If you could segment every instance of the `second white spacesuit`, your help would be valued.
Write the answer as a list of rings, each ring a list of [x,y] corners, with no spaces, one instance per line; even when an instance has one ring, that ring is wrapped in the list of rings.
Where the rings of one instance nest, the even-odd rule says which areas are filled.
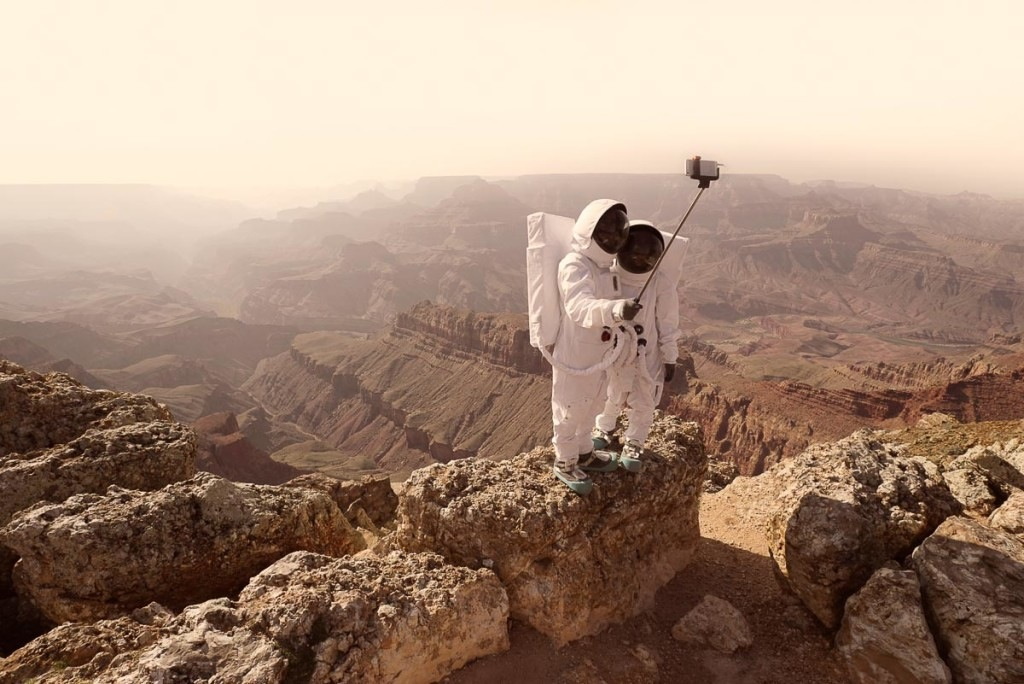
[[[673,368],[678,358],[679,322],[679,303],[677,285],[663,270],[655,273],[640,302],[642,309],[631,323],[638,337],[637,356],[634,362],[615,366],[609,370],[604,406],[595,422],[595,437],[598,443],[610,441],[610,434],[614,429],[620,412],[625,406],[628,424],[623,436],[625,444],[620,455],[621,464],[629,470],[639,470],[642,446],[649,433],[655,408],[660,400],[669,366]],[[641,273],[630,272],[638,266],[627,267],[630,245],[627,246],[611,269],[611,275],[618,276],[622,297],[635,298],[646,283],[653,263]],[[633,221],[629,230],[645,232],[661,244],[660,250],[647,256],[656,259],[664,248],[664,240],[653,225],[645,221]]]

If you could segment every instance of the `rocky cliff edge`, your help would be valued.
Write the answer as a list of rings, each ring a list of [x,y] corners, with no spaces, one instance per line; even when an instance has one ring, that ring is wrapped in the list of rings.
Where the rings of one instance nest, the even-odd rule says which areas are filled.
[[[36,498],[13,505],[0,531],[0,544],[14,560],[15,617],[5,614],[4,632],[22,641],[0,663],[0,682],[154,681],[436,681],[471,660],[508,649],[510,614],[564,644],[625,619],[650,606],[655,592],[686,565],[699,540],[698,505],[707,464],[697,426],[666,418],[656,424],[642,475],[619,472],[602,475],[591,497],[579,498],[557,482],[550,470],[550,449],[538,449],[503,462],[465,460],[416,471],[397,501],[375,479],[340,487],[324,476],[304,476],[281,486],[234,483],[208,473],[194,474],[195,435],[145,398],[101,392],[88,399],[129,407],[126,420],[96,428],[113,411],[52,430],[41,424],[29,439],[10,443],[0,465],[0,479],[36,459],[86,455],[94,488],[48,489]],[[24,414],[9,412],[9,422],[45,415],[38,402],[54,404],[55,394],[84,392],[65,376],[39,376],[8,365],[1,386],[32,389],[19,395]],[[133,486],[109,476],[106,461],[139,452],[180,460],[183,452],[188,466],[161,486]],[[24,618],[31,615],[42,633],[32,640]],[[98,415],[91,405],[79,415]]]

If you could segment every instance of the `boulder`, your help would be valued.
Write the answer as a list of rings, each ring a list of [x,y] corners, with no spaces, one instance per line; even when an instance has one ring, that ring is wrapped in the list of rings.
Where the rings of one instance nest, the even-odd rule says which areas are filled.
[[[777,494],[767,526],[769,551],[783,580],[827,628],[838,628],[846,599],[858,590],[877,569],[888,561],[904,557],[946,518],[960,510],[934,465],[924,460],[899,457],[894,449],[875,440],[870,432],[864,430],[838,442],[816,446],[767,472]]]
[[[16,591],[53,622],[94,620],[115,617],[154,600],[177,610],[187,604],[236,592],[256,573],[291,551],[306,550],[341,555],[362,549],[362,538],[355,534],[335,504],[324,493],[307,489],[233,483],[203,472],[188,481],[174,484],[152,493],[111,487],[105,495],[81,494],[58,504],[44,504],[18,514],[0,533],[0,540],[21,556],[13,572]]]
[[[131,612],[130,616],[87,624],[67,623],[58,626],[24,645],[0,661],[0,684],[22,684],[26,682],[54,682],[91,681],[91,677],[100,672],[119,654],[133,652],[150,646],[163,636],[162,628],[175,615],[160,605],[154,603]],[[83,672],[89,673],[89,677],[82,677]]]
[[[438,681],[471,660],[508,650],[508,601],[504,590],[491,571],[453,567],[434,554],[391,554],[385,557],[334,558],[300,551],[284,557],[255,577],[234,602],[224,597],[189,607],[174,617],[154,607],[127,617],[86,625],[64,625],[25,646],[0,663],[0,683],[36,678],[37,684],[94,682],[98,683],[145,684],[152,682],[248,682],[260,684],[351,682],[419,684]]]
[[[111,484],[133,489],[152,490],[189,478],[195,473],[196,443],[194,432],[182,424],[158,421],[114,427],[91,429],[66,443],[26,454],[10,454],[0,462],[0,527],[7,524],[15,513],[41,502],[59,502],[74,494],[104,492]],[[11,572],[17,555],[0,543],[0,596],[12,594]]]
[[[965,514],[979,518],[987,518],[1009,495],[1024,489],[1024,474],[1020,471],[1024,462],[1024,451],[1018,438],[1003,442],[974,446],[947,464],[943,472],[943,477],[952,493],[963,506]]]
[[[398,527],[391,543],[411,551],[434,550],[456,565],[493,568],[508,591],[512,615],[562,644],[596,632],[609,624],[626,619],[652,606],[655,593],[688,563],[699,541],[699,500],[707,464],[699,426],[670,417],[656,421],[647,444],[643,473],[614,472],[594,475],[595,488],[588,496],[578,497],[556,479],[550,470],[554,452],[545,447],[500,463],[471,459],[432,466],[413,472],[400,495]]]
[[[955,499],[961,504],[963,513],[971,516],[982,517],[988,516],[998,505],[996,494],[991,490],[988,477],[984,471],[971,464],[964,467],[944,470],[942,474],[943,479]]]
[[[1024,542],[1014,536],[967,518],[953,517],[943,523],[913,554],[912,563],[920,579],[924,608],[956,682],[964,684],[1024,682]]]
[[[1016,491],[1024,490],[1024,442],[1017,437],[1003,442],[996,442],[992,444],[974,446],[951,462],[945,469],[970,468],[983,473],[991,490],[1004,498]]]
[[[703,600],[679,620],[672,628],[672,636],[678,641],[688,644],[711,648],[722,653],[731,653],[753,645],[753,636],[749,625],[743,614],[727,601],[710,594],[704,596]]]
[[[992,513],[988,520],[989,526],[1016,536],[1024,542],[1024,491],[1016,491],[1003,504]]]
[[[739,470],[735,463],[722,456],[709,456],[708,470],[703,487],[704,494],[709,494],[719,492],[739,476]]]
[[[940,657],[921,605],[921,592],[916,573],[912,570],[901,570],[897,563],[891,562],[876,571],[862,589],[848,599],[841,627],[836,637],[837,650],[846,663],[851,680],[856,684],[950,684],[952,680],[949,669]]]

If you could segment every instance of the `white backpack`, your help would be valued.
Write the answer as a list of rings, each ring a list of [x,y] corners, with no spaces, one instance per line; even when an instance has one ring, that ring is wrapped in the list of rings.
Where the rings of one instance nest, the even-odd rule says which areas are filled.
[[[572,251],[572,242],[575,219],[542,212],[536,212],[527,216],[527,271],[530,344],[538,349],[554,344],[560,327],[561,313],[560,295],[558,288],[558,266],[562,259]]]

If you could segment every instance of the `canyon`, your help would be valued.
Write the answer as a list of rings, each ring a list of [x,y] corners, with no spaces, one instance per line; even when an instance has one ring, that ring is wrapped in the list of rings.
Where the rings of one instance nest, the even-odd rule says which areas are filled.
[[[145,393],[190,423],[211,414],[230,413],[252,447],[296,468],[350,476],[383,471],[400,480],[416,467],[471,456],[491,458],[547,442],[548,369],[524,338],[525,276],[523,257],[525,215],[536,210],[573,215],[593,196],[614,196],[626,202],[631,214],[670,228],[692,195],[691,181],[668,174],[533,175],[495,181],[473,176],[421,179],[402,195],[372,189],[347,199],[286,210],[199,238],[189,264],[175,266],[179,279],[160,280],[169,270],[92,272],[73,263],[73,253],[10,223],[3,252],[10,265],[0,276],[0,352],[37,370],[63,369],[90,385]],[[1021,338],[1024,206],[977,195],[942,196],[828,182],[797,184],[769,174],[725,176],[698,205],[683,232],[691,238],[681,282],[682,371],[663,399],[662,409],[702,424],[709,455],[752,475],[818,441],[838,438],[861,426],[907,426],[923,414],[941,410],[964,420],[1002,419],[1018,412],[1019,370],[1024,363]],[[183,205],[182,216],[200,215],[194,205]],[[72,293],[54,304],[55,288]]]

